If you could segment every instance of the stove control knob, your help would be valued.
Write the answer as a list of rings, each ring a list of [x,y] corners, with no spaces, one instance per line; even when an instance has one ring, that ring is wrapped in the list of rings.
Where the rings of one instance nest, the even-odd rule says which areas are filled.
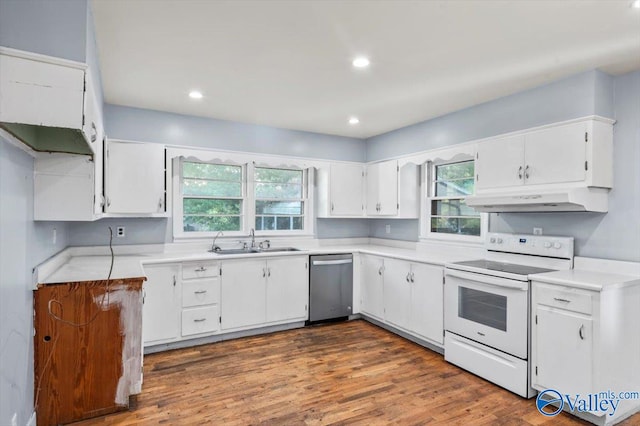
[[[553,245],[554,248],[556,249],[560,249],[561,247],[562,246],[560,242],[555,242]]]
[[[496,238],[492,237],[490,239],[490,243],[494,243],[496,242]]]
[[[551,247],[551,243],[549,242],[545,242],[544,245],[545,248],[549,248]]]

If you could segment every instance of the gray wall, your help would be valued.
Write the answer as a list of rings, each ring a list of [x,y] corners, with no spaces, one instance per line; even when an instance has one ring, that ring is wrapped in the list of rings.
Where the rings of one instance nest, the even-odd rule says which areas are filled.
[[[10,425],[13,415],[17,414],[18,424],[26,424],[33,410],[33,307],[31,285],[31,269],[68,245],[68,225],[64,223],[33,222],[33,158],[0,137],[0,396],[0,425]],[[51,241],[54,227],[57,233],[56,245]]]
[[[357,161],[365,161],[365,141],[360,139],[283,129],[208,118],[106,104],[105,109],[106,130],[109,138],[132,140],[218,149],[334,160]]]
[[[110,138],[239,151],[323,159],[364,162],[365,157],[365,140],[268,127],[214,119],[106,104],[105,109],[105,118],[107,134]],[[113,239],[113,245],[130,244],[152,244],[172,241],[172,224],[171,219],[124,218],[126,219],[104,219],[91,223],[75,223],[71,226],[70,245],[75,246],[97,245],[104,244],[108,235],[108,227],[126,226],[126,237]],[[331,219],[317,221],[317,234],[319,238],[356,237],[367,237],[369,228],[366,220],[345,221]]]
[[[634,261],[640,261],[640,221],[637,216],[640,209],[640,100],[640,72],[613,77],[598,71],[590,71],[554,83],[499,99],[372,138],[367,141],[367,159],[371,161],[453,144],[544,124],[595,114],[617,119],[614,129],[614,187],[609,196],[609,210],[608,214],[586,213],[519,213],[490,215],[489,230],[496,232],[532,233],[533,227],[542,227],[545,234],[571,236],[575,238],[576,255]],[[419,228],[417,220],[379,220],[370,220],[370,236],[412,241],[417,239]],[[385,234],[385,224],[392,224],[391,233]]]
[[[613,117],[617,121],[614,127],[614,186],[609,195],[609,210],[607,214],[587,213],[506,214],[492,215],[490,221],[490,230],[500,232],[524,232],[531,233],[533,225],[542,227],[547,234],[565,235],[574,237],[577,254],[581,256],[633,261],[640,262],[640,97],[640,71],[614,78],[612,87],[614,112]]]
[[[367,140],[367,161],[374,161],[392,157],[446,146],[569,119],[595,114],[611,117],[613,113],[612,106],[612,77],[599,71],[590,71],[557,81],[552,83],[475,106],[371,138]]]
[[[86,32],[87,0],[0,0],[0,45],[22,50],[84,62],[86,57]]]

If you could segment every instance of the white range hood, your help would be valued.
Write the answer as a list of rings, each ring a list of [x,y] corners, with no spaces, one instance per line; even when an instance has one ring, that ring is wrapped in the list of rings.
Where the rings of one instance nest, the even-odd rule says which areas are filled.
[[[498,193],[470,196],[466,198],[466,204],[479,212],[560,212],[567,211],[598,212],[606,213],[608,209],[608,188],[582,187],[580,188],[565,188],[536,192]]]

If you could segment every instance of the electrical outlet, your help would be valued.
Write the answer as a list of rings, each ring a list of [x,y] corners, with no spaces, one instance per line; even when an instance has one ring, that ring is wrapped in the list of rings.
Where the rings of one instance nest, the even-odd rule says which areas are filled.
[[[116,236],[120,238],[121,237],[125,237],[125,227],[123,226],[121,226],[116,228]]]
[[[388,223],[385,227],[385,233],[388,234],[391,232],[391,225],[389,224]]]
[[[543,229],[540,227],[534,227],[533,230],[533,235],[543,235]]]

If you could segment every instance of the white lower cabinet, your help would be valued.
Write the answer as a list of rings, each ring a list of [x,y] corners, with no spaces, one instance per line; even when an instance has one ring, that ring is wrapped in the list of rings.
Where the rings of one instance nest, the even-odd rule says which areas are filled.
[[[439,344],[443,344],[443,267],[411,262],[395,259],[385,259],[383,271],[384,283],[384,315],[386,322],[408,332],[430,340]]]
[[[147,346],[179,340],[181,327],[181,303],[180,264],[145,265],[144,270],[147,280],[143,286],[144,295],[143,316],[143,344]]]
[[[308,266],[308,256],[302,257],[288,257],[269,259],[267,263],[268,273],[267,285],[266,318],[267,322],[277,322],[287,320],[306,320],[308,316],[309,279]]]
[[[221,326],[222,330],[244,329],[277,323],[290,322],[297,320],[303,321],[307,319],[308,305],[308,256],[288,256],[283,258],[259,259],[243,259],[224,261],[222,265],[221,291]]]
[[[613,285],[594,291],[570,286],[538,281],[534,279],[532,283],[531,319],[532,327],[532,387],[540,392],[552,388],[563,396],[565,410],[572,406],[584,408],[568,412],[600,425],[615,424],[631,414],[640,410],[640,398],[617,398],[621,392],[638,391],[640,384],[640,348],[637,325],[640,320],[640,285]],[[617,406],[614,413],[608,404],[604,410],[596,404],[590,404],[590,394],[598,394],[599,399],[614,400]],[[598,272],[592,272],[586,279],[597,282]]]
[[[383,277],[385,265],[385,260],[381,257],[365,254],[361,255],[360,287],[361,297],[361,312],[378,320],[384,321],[384,296]]]
[[[217,262],[203,261],[201,262],[186,262],[182,264],[182,320],[181,333],[183,337],[201,334],[213,334],[218,332],[220,328],[220,312],[219,308],[220,294],[220,280],[219,273],[221,265]]]

